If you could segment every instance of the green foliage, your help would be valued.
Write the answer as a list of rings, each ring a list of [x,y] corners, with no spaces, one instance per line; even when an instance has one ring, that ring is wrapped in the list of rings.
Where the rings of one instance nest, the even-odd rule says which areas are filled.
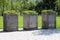
[[[24,10],[36,10],[38,13],[40,13],[42,9],[43,10],[43,9],[55,9],[55,3],[54,0],[48,0],[46,2],[43,2],[43,0],[4,0],[4,10],[11,10],[11,9],[21,13],[22,14]],[[0,4],[1,6],[0,6],[0,12],[2,13],[3,12],[3,0],[0,0]],[[56,5],[58,5],[59,8],[60,8],[60,0],[59,0],[56,2],[57,4]],[[51,4],[53,4],[51,5]],[[50,7],[51,6],[51,7]]]
[[[0,16],[3,12],[3,0],[0,0]]]
[[[56,12],[57,10],[59,17],[60,15],[60,0],[57,0],[56,3],[57,9]]]
[[[46,10],[51,9],[55,10],[56,4],[56,2],[55,4],[56,0],[42,0],[44,1],[39,3],[36,5],[36,9],[39,13],[41,10],[45,10],[46,8]]]
[[[15,10],[7,10],[3,12],[6,14],[17,14]]]
[[[36,14],[38,12],[31,10],[27,10],[23,12],[26,14]]]
[[[42,13],[54,13],[56,11],[50,10],[42,10]]]
[[[57,5],[60,10],[60,0],[57,0],[56,3],[56,7]]]

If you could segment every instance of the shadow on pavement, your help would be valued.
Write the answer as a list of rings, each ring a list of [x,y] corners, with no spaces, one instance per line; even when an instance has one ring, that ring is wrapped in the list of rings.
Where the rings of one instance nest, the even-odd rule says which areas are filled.
[[[56,34],[60,33],[60,29],[44,29],[42,30],[43,29],[39,30],[35,32],[34,31],[34,35],[49,35]]]

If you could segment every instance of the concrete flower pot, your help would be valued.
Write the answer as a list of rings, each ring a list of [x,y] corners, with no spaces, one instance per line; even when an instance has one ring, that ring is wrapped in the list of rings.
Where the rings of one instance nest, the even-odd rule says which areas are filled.
[[[4,26],[3,29],[5,31],[9,31],[7,32],[12,31],[17,31],[18,29],[18,15],[16,14],[4,14],[3,17]]]
[[[38,14],[24,14],[23,17],[23,27],[24,25],[23,29],[26,30],[33,30],[38,29]]]
[[[42,13],[42,28],[45,29],[52,29],[56,28],[56,13]]]

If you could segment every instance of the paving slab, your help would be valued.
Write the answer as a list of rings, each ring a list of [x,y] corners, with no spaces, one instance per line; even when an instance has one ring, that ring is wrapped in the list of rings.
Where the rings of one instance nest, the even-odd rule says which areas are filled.
[[[0,40],[60,40],[60,29],[43,29],[45,30],[39,29],[41,30],[37,30],[25,31],[21,30],[12,32],[3,32],[1,29],[0,32]]]

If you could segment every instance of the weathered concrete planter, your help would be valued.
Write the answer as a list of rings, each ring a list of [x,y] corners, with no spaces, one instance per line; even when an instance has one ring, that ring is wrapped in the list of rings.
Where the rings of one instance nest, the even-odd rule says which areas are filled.
[[[42,28],[45,29],[52,29],[56,28],[56,13],[42,13]]]
[[[38,29],[38,14],[24,14],[23,17],[23,24],[24,22],[23,27],[24,25],[23,29],[26,30],[33,30]]]
[[[18,15],[16,14],[4,14],[3,16],[4,28],[3,30],[6,31],[17,31],[18,29]]]

